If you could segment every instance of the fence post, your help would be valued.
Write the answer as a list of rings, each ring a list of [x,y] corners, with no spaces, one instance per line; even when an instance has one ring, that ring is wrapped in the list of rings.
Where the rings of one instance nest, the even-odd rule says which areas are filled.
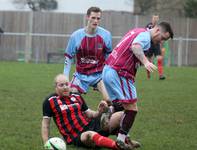
[[[137,15],[135,15],[135,27],[137,28],[139,25],[139,16]]]
[[[31,56],[32,42],[32,37],[31,33],[32,35],[33,20],[33,12],[31,11],[29,15],[29,30],[26,35],[25,51],[25,62],[29,62],[31,60]]]
[[[178,64],[177,62],[179,68],[180,67],[182,66],[182,48],[183,38],[181,37],[179,37],[178,44]]]
[[[185,63],[188,67],[188,58],[189,54],[188,51],[189,41],[188,40],[189,36],[189,32],[190,28],[189,27],[190,23],[190,19],[188,18],[187,17],[186,26],[186,39],[187,37],[186,44],[186,52],[185,59]]]

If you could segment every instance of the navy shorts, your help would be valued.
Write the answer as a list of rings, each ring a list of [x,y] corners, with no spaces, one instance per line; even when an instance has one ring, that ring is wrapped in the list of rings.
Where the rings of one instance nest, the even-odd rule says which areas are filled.
[[[109,135],[109,133],[105,131],[102,131],[100,127],[100,117],[99,117],[92,119],[92,120],[83,132],[88,131],[94,131],[100,134],[100,135],[108,137]],[[74,139],[72,143],[69,144],[74,144],[74,145],[82,147],[86,147],[87,149],[87,146],[86,146],[81,142],[80,137],[81,135],[78,136],[78,137]]]

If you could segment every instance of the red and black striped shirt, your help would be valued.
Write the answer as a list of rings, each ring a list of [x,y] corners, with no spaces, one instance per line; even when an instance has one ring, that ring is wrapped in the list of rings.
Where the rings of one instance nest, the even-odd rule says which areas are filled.
[[[43,115],[44,117],[48,116],[49,117],[53,117],[54,120],[59,130],[59,131],[62,135],[67,143],[72,143],[73,139],[77,138],[86,128],[90,122],[91,120],[85,115],[84,110],[85,112],[88,108],[85,102],[81,96],[77,95],[71,95],[68,97],[61,97],[56,94],[53,94],[46,98],[43,104]]]

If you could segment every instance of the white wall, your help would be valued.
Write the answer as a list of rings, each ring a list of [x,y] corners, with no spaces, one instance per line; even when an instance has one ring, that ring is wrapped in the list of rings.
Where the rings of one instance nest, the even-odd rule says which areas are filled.
[[[86,13],[86,11],[89,7],[93,6],[97,6],[101,8],[103,10],[109,10],[120,11],[124,11],[133,12],[133,8],[134,4],[133,0],[57,0],[58,2],[58,9],[54,11],[58,12],[62,12],[79,13]],[[18,10],[25,11],[29,10],[28,6],[26,5],[13,5],[12,0],[0,0],[0,10]]]

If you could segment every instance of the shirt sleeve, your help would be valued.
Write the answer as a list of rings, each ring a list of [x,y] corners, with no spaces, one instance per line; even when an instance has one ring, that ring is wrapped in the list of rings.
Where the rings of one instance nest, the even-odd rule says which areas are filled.
[[[44,99],[46,100],[43,102],[43,117],[52,117],[53,115],[53,113],[51,109],[50,104],[48,99]]]
[[[147,51],[150,47],[150,40],[151,42],[150,37],[150,32],[146,31],[148,32],[142,32],[138,35],[137,35],[135,39],[133,40],[132,45],[137,44],[141,45],[142,49],[145,51]]]
[[[77,43],[76,38],[77,34],[75,33],[73,33],[70,38],[68,42],[67,46],[65,50],[65,55],[66,55],[71,59],[75,56],[76,52],[76,45]]]
[[[109,55],[112,51],[112,36],[110,32],[108,32],[106,38],[106,46],[105,59],[107,59]]]
[[[63,71],[66,76],[69,77],[70,70],[71,68],[72,60],[76,53],[76,36],[77,36],[76,32],[74,32],[69,39],[67,46],[65,50],[65,55],[64,53],[65,57],[64,65],[64,69]]]
[[[66,76],[69,77],[70,69],[71,69],[72,59],[71,59],[67,56],[65,56],[64,69],[64,71],[63,71]]]

